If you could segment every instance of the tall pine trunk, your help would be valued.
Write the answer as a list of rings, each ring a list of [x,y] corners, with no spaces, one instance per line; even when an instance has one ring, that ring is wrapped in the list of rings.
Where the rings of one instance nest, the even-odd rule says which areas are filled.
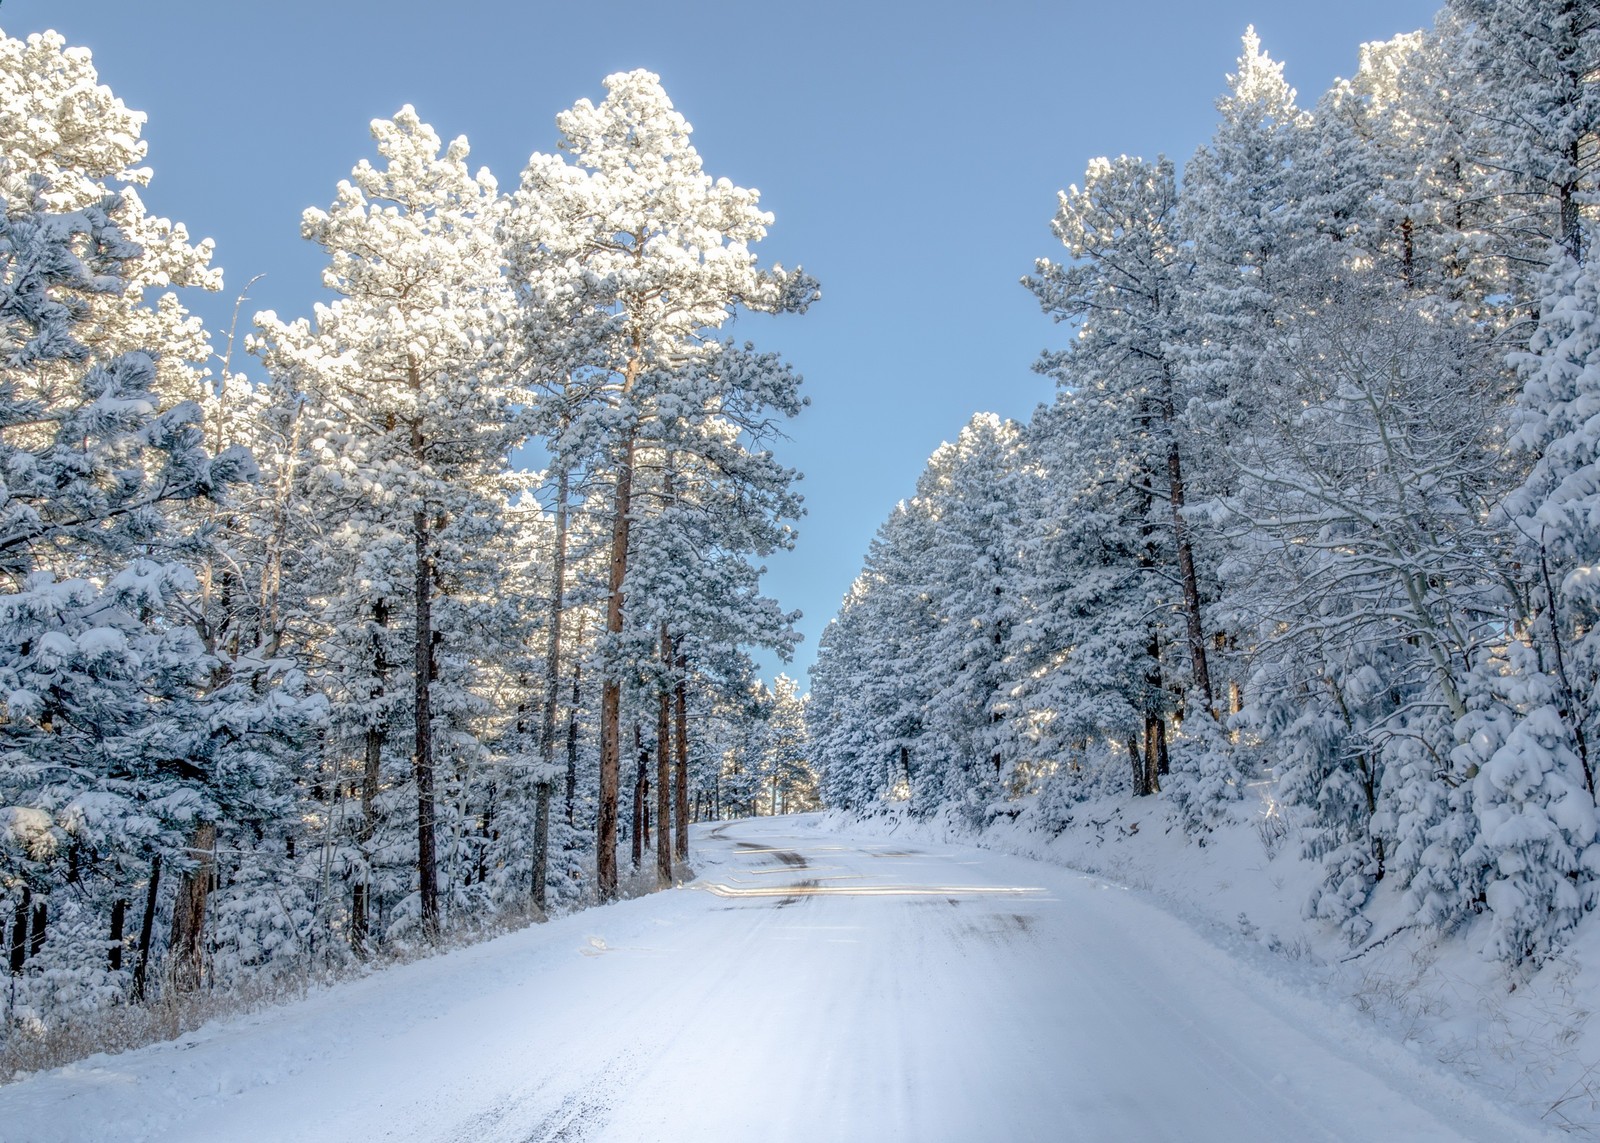
[[[533,843],[532,894],[533,903],[542,912],[546,909],[547,897],[550,809],[552,782],[549,771],[545,769],[537,782],[535,792],[535,814]]]
[[[204,968],[204,921],[215,863],[216,825],[212,822],[202,822],[196,826],[188,846],[189,856],[196,861],[196,868],[183,876],[175,900],[169,953],[172,982],[181,991],[192,991],[202,984]]]
[[[431,620],[432,577],[429,550],[430,528],[426,512],[420,509],[413,514],[415,548],[414,731],[413,771],[417,797],[418,835],[418,878],[422,926],[428,940],[436,939],[440,929],[435,844],[435,814],[433,745],[431,719],[431,680],[433,661],[433,632]]]
[[[1567,253],[1575,263],[1583,263],[1585,255],[1582,222],[1580,184],[1574,181],[1562,184],[1558,189],[1560,241]],[[1584,157],[1579,143],[1574,140],[1565,156],[1572,169],[1581,169]],[[1596,76],[1586,76],[1583,82],[1591,84],[1596,82]]]
[[[688,789],[688,740],[686,702],[686,680],[687,664],[686,657],[681,651],[677,657],[677,674],[674,690],[676,733],[676,761],[675,782],[677,827],[674,834],[677,859],[681,862],[688,860],[688,827],[690,819],[690,803]]]
[[[645,841],[645,802],[648,777],[648,753],[644,747],[641,728],[635,723],[635,747],[636,761],[635,780],[633,788],[631,844],[631,866],[637,871],[642,865]]]
[[[533,863],[533,901],[540,910],[546,909],[546,886],[548,867],[550,802],[555,768],[556,740],[556,723],[561,672],[561,645],[568,524],[569,472],[563,465],[558,474],[555,521],[556,531],[552,568],[546,656],[546,674],[540,738],[541,775],[536,787],[535,828]],[[571,809],[569,796],[568,815],[570,820]]]
[[[565,805],[566,820],[569,827],[575,827],[577,772],[579,737],[579,706],[581,695],[581,664],[575,663],[573,667],[571,702],[568,714],[566,741],[566,772]],[[576,844],[570,840],[571,835],[569,831],[569,844]]]
[[[365,730],[361,806],[362,817],[357,839],[364,867],[361,877],[352,889],[350,940],[352,950],[363,959],[369,954],[371,891],[372,841],[377,831],[377,800],[379,792],[382,753],[387,737],[386,719],[381,717]],[[373,603],[373,699],[382,699],[386,694],[389,665],[386,658],[384,633],[389,619],[387,602],[380,598]]]
[[[152,859],[138,945],[138,958],[133,975],[133,997],[136,1002],[143,1002],[146,997],[146,987],[160,883],[161,856],[158,852]]]
[[[9,966],[12,974],[17,975],[23,972],[27,956],[27,935],[32,899],[31,887],[24,885],[13,918],[12,939],[9,952]]]
[[[621,682],[618,669],[613,664],[605,673],[601,701],[599,799],[597,829],[597,888],[601,901],[615,899],[618,885],[616,856],[620,778],[620,720]],[[611,641],[619,639],[623,631],[624,609],[624,586],[629,554],[632,487],[636,440],[630,431],[624,443],[614,491],[611,547],[609,561],[606,632]]]
[[[674,664],[673,642],[667,626],[663,621],[660,631],[662,668],[663,673],[658,693],[658,706],[656,756],[656,850],[658,887],[665,888],[672,884],[673,845],[671,823],[671,786],[672,722],[670,678]]]
[[[440,930],[435,843],[434,757],[431,718],[431,689],[434,647],[431,607],[433,587],[430,520],[424,503],[413,511],[415,619],[413,656],[414,668],[414,735],[413,772],[417,798],[418,879],[422,928],[427,940],[436,940]],[[413,361],[409,368],[411,387],[420,408],[411,425],[412,458],[420,476],[426,473],[426,442],[423,435],[420,405],[423,397],[421,371]]]
[[[125,919],[128,903],[127,899],[119,897],[113,902],[110,933],[108,944],[108,967],[111,972],[119,972],[123,965]]]
[[[1146,719],[1145,744],[1145,793],[1156,793],[1160,791],[1159,775],[1168,771],[1168,756],[1166,744],[1166,728],[1164,719],[1159,713],[1148,715]]]
[[[1203,628],[1203,618],[1196,571],[1187,520],[1185,516],[1185,485],[1177,437],[1176,414],[1172,381],[1167,369],[1162,369],[1163,389],[1160,401],[1160,411],[1165,433],[1167,474],[1169,486],[1169,504],[1184,604],[1185,626],[1194,684],[1202,698],[1206,712],[1212,719],[1216,717]]]

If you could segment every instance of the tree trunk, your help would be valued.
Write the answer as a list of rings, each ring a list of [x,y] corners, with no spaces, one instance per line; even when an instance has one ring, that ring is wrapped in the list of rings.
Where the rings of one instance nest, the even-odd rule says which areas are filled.
[[[113,904],[111,919],[111,930],[108,945],[108,967],[111,972],[118,972],[122,969],[123,963],[125,917],[128,903],[125,898],[117,898]]]
[[[993,560],[990,570],[996,581],[996,585],[993,590],[995,612],[997,616],[1003,614],[1003,590],[1002,586],[1004,570],[998,560]],[[1003,756],[1000,746],[1000,735],[995,731],[994,748],[991,753],[990,759],[997,787],[999,787],[1003,769]],[[1005,630],[1001,620],[996,619],[991,638],[996,663],[1001,660],[1005,637]],[[997,709],[991,709],[989,720],[991,727],[997,726],[1004,721],[1004,713]]]
[[[154,922],[158,900],[161,868],[161,856],[158,852],[152,859],[140,932],[137,964],[135,968],[133,983],[133,996],[136,1002],[144,1002],[151,947],[154,933]]]
[[[206,908],[215,861],[216,824],[204,821],[195,828],[187,852],[196,862],[196,868],[183,876],[175,899],[170,948],[173,984],[181,991],[192,991],[202,984],[204,968],[204,925]]]
[[[1142,796],[1160,792],[1160,750],[1157,744],[1157,735],[1164,735],[1163,714],[1159,707],[1163,694],[1163,683],[1161,663],[1161,641],[1159,628],[1152,626],[1148,629],[1148,640],[1146,648],[1147,662],[1145,670],[1143,776],[1138,788]]]
[[[1575,263],[1581,264],[1584,258],[1580,187],[1578,182],[1568,182],[1558,188],[1560,240],[1566,251]],[[1575,140],[1570,146],[1565,157],[1573,169],[1581,169],[1584,157],[1582,146]],[[1584,76],[1584,84],[1595,83],[1595,75]]]
[[[533,847],[532,890],[532,902],[543,913],[547,906],[547,893],[550,811],[552,784],[548,770],[541,774],[535,790],[535,813]]]
[[[600,763],[597,832],[597,890],[602,901],[613,900],[617,891],[616,853],[620,775],[620,715],[621,683],[614,666],[603,681],[600,720]],[[631,432],[624,443],[614,494],[607,605],[607,635],[614,640],[622,634],[625,602],[623,591],[629,554],[632,481],[636,442]]]
[[[1544,607],[1539,610],[1548,628],[1559,689],[1559,716],[1572,732],[1587,789],[1593,800],[1597,794],[1582,717],[1574,717],[1572,711],[1576,708],[1575,693],[1566,666],[1556,614],[1557,597],[1550,571],[1545,544],[1542,537],[1539,546],[1539,560],[1544,596]]]
[[[479,841],[475,865],[475,874],[476,882],[481,885],[487,882],[489,848],[497,833],[494,828],[496,801],[498,790],[498,784],[491,781],[486,792],[483,811],[480,816]]]
[[[1206,711],[1212,718],[1216,717],[1204,637],[1197,576],[1185,516],[1185,487],[1176,429],[1176,416],[1171,379],[1163,369],[1164,389],[1161,400],[1161,413],[1166,432],[1167,470],[1170,492],[1169,502],[1184,602],[1185,625],[1190,654],[1194,684],[1201,694]]]
[[[644,817],[645,787],[647,779],[648,755],[643,745],[641,728],[635,724],[636,775],[633,790],[631,845],[631,865],[636,870],[642,866],[645,824]]]
[[[575,818],[579,732],[579,720],[578,711],[581,694],[581,664],[574,663],[571,702],[567,727],[565,809],[568,827],[575,827]]]
[[[546,891],[550,803],[555,765],[556,725],[561,667],[560,649],[564,606],[564,584],[568,527],[569,471],[563,466],[558,475],[555,524],[556,532],[553,559],[546,654],[546,679],[540,738],[541,776],[536,789],[534,854],[533,859],[533,901],[542,912],[546,907]]]
[[[361,799],[362,818],[357,838],[364,866],[360,879],[352,889],[350,940],[352,949],[359,958],[365,959],[369,954],[371,888],[372,842],[377,830],[377,799],[379,792],[382,753],[387,737],[386,719],[381,718],[366,729],[364,737],[364,759]],[[373,603],[373,699],[385,697],[388,668],[383,631],[387,628],[389,618],[387,601],[380,598]]]
[[[1147,793],[1158,793],[1161,788],[1159,778],[1163,761],[1166,757],[1165,734],[1165,722],[1160,714],[1147,715],[1145,737],[1145,789]]]
[[[18,975],[23,971],[27,956],[27,937],[32,898],[31,889],[25,884],[22,888],[20,899],[14,913],[12,939],[10,949],[10,970],[13,975]]]
[[[1145,768],[1142,755],[1138,745],[1137,735],[1128,737],[1125,745],[1130,761],[1133,794],[1137,797],[1148,795],[1151,791],[1147,787],[1145,777]]]
[[[434,643],[431,612],[433,581],[430,546],[431,532],[426,503],[413,512],[415,621],[414,664],[414,745],[413,766],[418,808],[418,877],[422,928],[426,940],[436,940],[440,930],[435,843],[434,761],[431,719],[431,684],[433,676]],[[411,453],[419,474],[426,471],[426,443],[420,411],[423,397],[422,374],[415,360],[408,362],[408,379],[419,409],[411,424]]]
[[[658,695],[656,758],[656,856],[658,888],[671,887],[673,876],[673,844],[671,824],[672,716],[672,689],[670,685],[670,675],[674,666],[673,641],[666,625],[662,623],[660,633],[663,675]]]
[[[1408,215],[1401,222],[1402,246],[1402,284],[1408,291],[1416,287],[1415,271],[1414,220]]]
[[[33,907],[32,928],[29,946],[29,955],[34,958],[40,954],[47,939],[48,913],[48,904],[46,900],[40,900]]]
[[[686,656],[680,652],[677,658],[677,675],[674,692],[676,731],[676,761],[675,784],[677,816],[677,826],[674,835],[677,859],[685,863],[689,857],[688,834],[690,811],[688,769],[688,738],[686,704]]]
[[[365,960],[369,954],[369,935],[370,931],[369,910],[369,881],[364,878],[352,885],[349,942],[352,950],[358,959]]]
[[[431,619],[432,576],[429,550],[430,524],[425,511],[417,510],[413,517],[415,549],[415,637],[414,650],[415,714],[413,767],[418,809],[418,869],[422,927],[427,940],[436,940],[440,930],[435,845],[435,815],[433,746],[431,720],[431,681],[433,661],[433,633]]]

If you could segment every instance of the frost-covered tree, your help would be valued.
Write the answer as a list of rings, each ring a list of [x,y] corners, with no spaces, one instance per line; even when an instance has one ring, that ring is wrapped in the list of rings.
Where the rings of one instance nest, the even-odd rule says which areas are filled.
[[[1511,355],[1524,383],[1513,419],[1512,445],[1532,464],[1500,507],[1524,570],[1510,579],[1526,601],[1515,633],[1500,653],[1485,656],[1479,672],[1481,697],[1462,729],[1462,762],[1476,773],[1471,796],[1480,831],[1468,856],[1481,868],[1480,885],[1493,922],[1486,952],[1510,960],[1546,956],[1583,913],[1595,907],[1600,851],[1593,846],[1597,829],[1594,745],[1600,741],[1600,648],[1593,631],[1600,605],[1593,574],[1600,548],[1593,512],[1600,476],[1593,419],[1600,392],[1600,287],[1593,258],[1580,265],[1563,242],[1543,279],[1540,318],[1527,350]],[[1573,244],[1586,250],[1586,236]]]
[[[1039,260],[1036,276],[1025,281],[1054,320],[1078,323],[1078,335],[1069,349],[1046,355],[1038,367],[1053,376],[1075,414],[1062,420],[1084,448],[1094,450],[1097,469],[1144,496],[1150,531],[1145,558],[1175,573],[1188,657],[1186,674],[1205,710],[1213,704],[1199,567],[1196,563],[1193,525],[1185,511],[1190,494],[1185,455],[1192,461],[1196,445],[1177,348],[1182,319],[1178,305],[1187,268],[1176,231],[1178,201],[1173,166],[1164,160],[1153,164],[1125,157],[1091,162],[1082,191],[1075,186],[1062,193],[1053,228],[1072,260],[1069,264]]]
[[[1145,490],[1127,481],[1100,480],[1095,448],[1079,447],[1072,424],[1076,403],[1066,394],[1052,406],[1038,409],[1025,437],[1026,477],[1019,486],[1026,523],[1021,539],[1017,572],[1009,587],[1018,613],[1009,650],[1014,707],[1036,757],[1056,760],[1067,774],[1078,773],[1090,753],[1122,749],[1133,792],[1143,795],[1159,790],[1161,754],[1170,699],[1162,686],[1161,658],[1166,589],[1151,571],[1149,501]],[[1068,790],[1064,775],[1057,793]]]
[[[366,534],[351,552],[358,564],[375,545],[400,544],[408,572],[386,587],[357,588],[357,566],[343,575],[344,590],[367,598],[369,616],[329,615],[335,629],[402,621],[384,602],[392,589],[411,624],[407,668],[416,823],[417,913],[425,933],[437,933],[439,922],[436,816],[437,702],[448,701],[439,672],[453,577],[463,566],[460,560],[492,534],[510,488],[500,476],[519,431],[505,365],[510,298],[500,271],[497,188],[488,171],[470,172],[464,137],[445,145],[408,105],[391,120],[374,120],[372,130],[383,165],[360,161],[328,210],[307,210],[302,232],[330,254],[324,282],[340,296],[317,310],[313,321],[281,322],[271,313],[257,317],[268,354],[303,373],[318,430],[310,444],[329,491],[353,501],[351,523]],[[368,722],[386,727],[391,661],[372,659],[365,698],[379,701]],[[380,655],[382,631],[360,637]]]
[[[909,799],[913,812],[930,813],[942,806],[946,770],[925,752],[931,711],[925,655],[939,623],[938,600],[928,588],[928,556],[937,545],[937,534],[915,500],[898,503],[873,539],[865,563],[838,616],[823,635],[812,675],[816,702],[808,711],[814,747],[822,761],[827,797],[865,811],[886,795]]]
[[[959,805],[973,820],[983,820],[1008,793],[1027,783],[1021,771],[1024,722],[1017,716],[1010,681],[1014,618],[1011,590],[1020,540],[1019,428],[990,414],[980,414],[931,457],[912,498],[898,505],[876,536],[861,574],[823,637],[813,675],[815,694],[806,714],[828,801],[868,812],[884,797],[908,797],[916,813]]]
[[[1000,686],[1028,774],[1035,821],[1068,829],[1075,799],[1124,789],[1167,794],[1174,818],[1197,838],[1234,825],[1247,774],[1300,814],[1306,855],[1324,868],[1307,910],[1362,941],[1376,887],[1385,881],[1414,920],[1442,931],[1469,930],[1488,956],[1511,962],[1549,957],[1598,900],[1593,745],[1599,738],[1593,578],[1596,450],[1591,429],[1600,291],[1591,268],[1597,21],[1586,6],[1558,0],[1492,4],[1461,0],[1430,29],[1363,47],[1358,70],[1306,111],[1251,31],[1220,107],[1221,124],[1181,180],[1166,164],[1096,160],[1081,189],[1064,193],[1055,225],[1071,259],[1040,263],[1028,286],[1077,336],[1042,366],[1059,380],[1058,398],[1034,416],[1008,469],[1017,556],[998,601],[1009,622]],[[933,653],[965,589],[939,573],[944,550],[961,551],[960,528],[921,487],[886,523],[820,649],[809,716],[827,800],[863,812],[907,792],[917,813],[960,805],[962,787],[918,773],[974,664]],[[952,752],[970,766],[980,749],[970,742]]]
[[[1600,67],[1600,21],[1591,5],[1578,0],[1452,0],[1445,25],[1446,42],[1459,62],[1471,154],[1489,187],[1500,197],[1501,215],[1498,225],[1508,255],[1539,258],[1550,243],[1561,245],[1575,260],[1585,255],[1584,205],[1593,195],[1600,170],[1594,141],[1600,136],[1600,87],[1593,78]]]
[[[685,119],[673,108],[655,74],[636,70],[607,77],[607,96],[598,106],[585,99],[558,117],[562,148],[572,159],[535,153],[523,174],[506,231],[515,276],[528,304],[564,318],[549,353],[570,374],[582,373],[585,398],[574,402],[565,436],[575,444],[563,450],[609,481],[611,528],[600,721],[601,753],[597,887],[606,899],[616,892],[617,805],[621,771],[624,691],[640,662],[655,657],[629,636],[625,605],[634,540],[636,467],[653,434],[650,427],[704,407],[683,401],[673,382],[710,373],[693,369],[716,345],[708,339],[739,306],[771,312],[804,309],[817,291],[802,273],[760,268],[750,247],[764,236],[773,218],[759,208],[757,193],[706,175]]]
[[[28,213],[37,197],[42,208],[58,213],[103,206],[127,244],[119,269],[120,290],[85,297],[76,337],[101,364],[129,351],[151,353],[156,365],[153,387],[165,404],[202,398],[208,381],[202,371],[212,356],[212,344],[201,323],[187,312],[173,288],[221,289],[222,273],[209,265],[214,250],[210,239],[192,243],[184,224],[148,214],[139,191],[151,182],[146,143],[141,137],[146,116],[128,108],[99,78],[88,48],[68,45],[56,32],[43,32],[22,40],[0,35],[0,191],[11,212]]]
[[[1303,157],[1311,118],[1296,105],[1296,91],[1285,81],[1282,64],[1266,55],[1253,28],[1245,32],[1236,71],[1228,76],[1229,91],[1216,102],[1221,117],[1210,144],[1199,149],[1183,173],[1182,230],[1194,263],[1194,278],[1183,287],[1184,312],[1192,328],[1186,332],[1189,372],[1211,415],[1230,420],[1233,402],[1245,397],[1264,325],[1269,322],[1284,278],[1292,274],[1300,200],[1307,189]]]
[[[1304,307],[1286,315],[1269,343],[1262,411],[1233,452],[1240,482],[1226,509],[1236,548],[1229,596],[1256,623],[1262,642],[1248,715],[1294,760],[1282,776],[1290,796],[1320,805],[1324,830],[1311,846],[1328,860],[1329,888],[1344,909],[1358,907],[1365,895],[1346,879],[1359,875],[1369,887],[1389,869],[1464,884],[1453,839],[1461,836],[1451,795],[1462,779],[1450,763],[1455,722],[1467,716],[1474,659],[1505,618],[1508,600],[1494,572],[1504,548],[1488,521],[1500,483],[1499,376],[1485,347],[1423,305],[1381,290],[1367,293],[1362,271],[1341,273],[1329,263],[1322,290],[1306,293]],[[1459,917],[1470,891],[1451,906]]]
[[[21,972],[30,953],[44,955],[59,997],[96,1002],[141,984],[154,938],[149,928],[132,937],[128,911],[138,879],[146,878],[147,917],[155,905],[161,861],[188,873],[194,839],[213,835],[218,818],[241,813],[271,781],[262,757],[230,750],[254,730],[213,683],[220,662],[202,645],[191,622],[196,585],[193,573],[175,561],[147,558],[180,542],[164,511],[174,503],[218,496],[249,469],[238,453],[214,458],[203,448],[199,409],[189,402],[162,409],[151,355],[137,350],[99,359],[79,335],[97,310],[91,301],[120,293],[122,265],[137,252],[111,219],[114,201],[55,211],[47,205],[43,176],[32,177],[28,201],[8,204],[0,223],[0,465],[6,490],[0,544],[8,593],[0,597],[6,627],[4,765],[5,854],[0,872],[20,925],[33,926],[26,942],[13,937],[12,970]],[[193,942],[201,929],[179,911],[174,938]],[[54,935],[48,930],[51,900],[57,902]],[[138,947],[138,964],[123,959],[127,947]]]
[[[48,211],[37,198],[31,211],[11,210],[0,224],[0,250],[5,275],[0,305],[5,358],[0,383],[0,411],[7,433],[0,456],[8,495],[0,515],[0,565],[16,584],[33,569],[70,566],[86,544],[113,551],[154,541],[164,529],[163,504],[207,495],[246,472],[246,459],[236,453],[213,461],[203,449],[197,406],[186,402],[163,410],[154,391],[154,362],[148,353],[134,351],[97,363],[77,336],[87,298],[118,291],[117,271],[130,248],[101,205],[62,214]]]
[[[806,698],[799,693],[797,681],[779,673],[765,699],[769,709],[766,719],[766,749],[761,768],[770,783],[769,813],[779,814],[811,811],[818,807],[817,780],[809,760],[805,713]]]
[[[1580,265],[1563,253],[1543,280],[1544,296],[1540,320],[1527,351],[1513,355],[1524,382],[1514,420],[1513,444],[1533,462],[1524,479],[1505,501],[1504,510],[1538,573],[1533,581],[1537,635],[1555,677],[1589,791],[1596,790],[1588,744],[1600,741],[1600,696],[1595,693],[1600,666],[1593,632],[1600,605],[1590,570],[1600,558],[1600,530],[1594,526],[1594,508],[1600,493],[1600,443],[1594,422],[1600,407],[1600,279],[1593,260]]]

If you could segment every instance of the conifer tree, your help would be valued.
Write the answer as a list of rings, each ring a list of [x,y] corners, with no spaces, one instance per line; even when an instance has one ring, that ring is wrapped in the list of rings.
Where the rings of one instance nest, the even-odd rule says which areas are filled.
[[[759,268],[749,246],[763,237],[772,217],[759,209],[757,193],[705,175],[686,120],[674,110],[655,74],[639,70],[606,78],[607,96],[598,106],[585,99],[557,118],[563,148],[572,158],[535,154],[524,171],[506,232],[516,279],[529,304],[569,318],[564,339],[548,350],[564,367],[584,373],[589,398],[575,412],[572,433],[581,443],[588,468],[609,478],[611,532],[600,716],[601,758],[597,869],[602,899],[616,894],[617,807],[623,748],[623,695],[639,664],[653,659],[654,638],[642,645],[630,644],[626,620],[629,566],[635,547],[631,529],[641,514],[634,497],[640,451],[654,435],[650,426],[681,415],[672,382],[716,347],[706,339],[740,306],[772,312],[803,310],[816,294],[815,284],[799,272]]]
[[[308,322],[281,323],[272,313],[257,318],[271,352],[295,363],[307,375],[318,415],[326,420],[316,439],[333,488],[350,490],[363,517],[405,544],[411,574],[394,588],[410,613],[412,636],[409,654],[418,910],[424,933],[435,935],[440,924],[437,857],[435,700],[440,656],[442,605],[453,562],[465,548],[462,527],[493,527],[509,490],[499,476],[520,430],[510,403],[516,398],[505,374],[507,295],[500,273],[496,185],[487,171],[469,172],[464,137],[445,145],[409,106],[390,120],[374,120],[372,130],[384,166],[359,162],[329,210],[306,210],[301,230],[330,254],[324,281],[341,296]],[[376,613],[369,620],[381,627],[400,616]],[[386,694],[383,669],[372,672]]]

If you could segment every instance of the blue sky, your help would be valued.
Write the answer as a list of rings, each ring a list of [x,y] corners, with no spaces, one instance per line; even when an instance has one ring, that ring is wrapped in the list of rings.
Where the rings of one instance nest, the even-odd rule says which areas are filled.
[[[777,5],[750,1],[561,3],[178,0],[12,0],[0,9],[0,28],[14,37],[51,27],[92,50],[103,82],[149,118],[150,208],[215,239],[228,290],[187,300],[214,330],[225,330],[238,289],[262,273],[245,308],[301,317],[320,296],[321,252],[298,236],[301,210],[330,203],[337,181],[372,150],[366,124],[409,103],[444,136],[468,135],[475,158],[511,189],[531,151],[555,149],[554,115],[580,98],[601,99],[605,74],[642,66],[656,72],[691,124],[708,173],[759,189],[777,220],[762,250],[767,260],[803,265],[822,282],[824,300],[804,317],[743,318],[729,332],[785,354],[804,375],[813,406],[794,424],[781,458],[802,470],[808,510],[797,551],[773,558],[767,585],[786,607],[803,609],[805,641],[789,674],[803,674],[880,521],[912,487],[928,455],[979,409],[1025,419],[1051,386],[1029,368],[1040,351],[1063,340],[1017,280],[1059,249],[1049,230],[1057,190],[1080,179],[1090,157],[1123,153],[1184,160],[1207,138],[1244,29],[1252,22],[1307,104],[1356,64],[1358,43],[1426,26],[1439,5],[1411,0],[1140,2],[847,3],[835,0]]]

